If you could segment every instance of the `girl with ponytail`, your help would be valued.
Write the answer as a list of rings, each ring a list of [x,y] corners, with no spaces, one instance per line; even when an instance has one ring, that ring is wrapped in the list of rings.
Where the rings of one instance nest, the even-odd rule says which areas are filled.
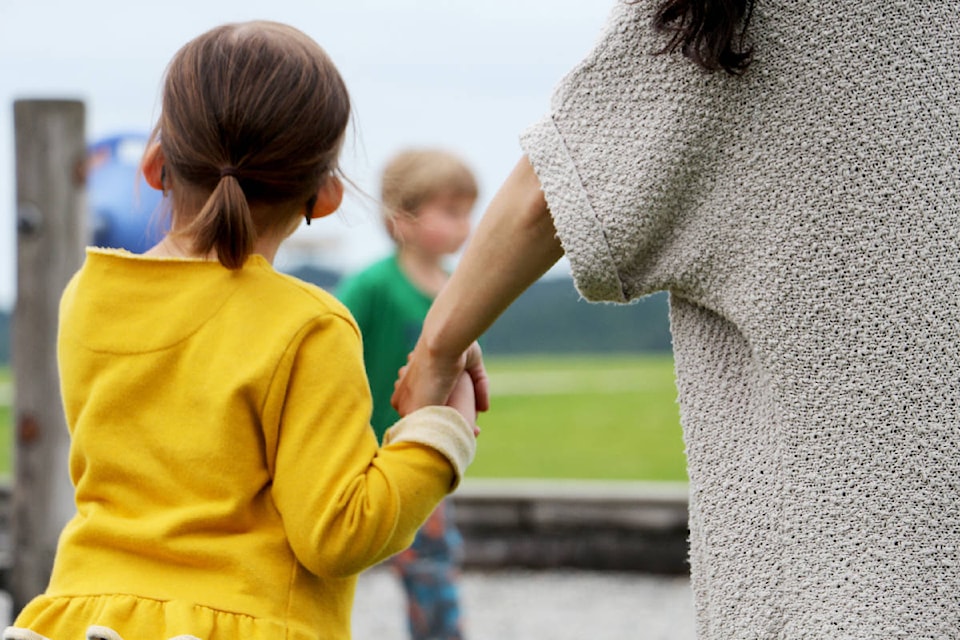
[[[255,22],[217,27],[185,45],[170,63],[164,86],[162,113],[142,165],[149,184],[168,193],[171,209],[169,234],[144,255],[93,248],[62,296],[58,353],[64,407],[71,436],[70,465],[77,511],[62,533],[48,589],[29,603],[3,635],[4,640],[131,640],[137,638],[227,640],[347,640],[356,574],[408,546],[422,522],[458,483],[475,450],[473,386],[464,381],[444,406],[431,406],[404,417],[388,431],[380,447],[370,425],[371,403],[358,328],[349,312],[326,291],[274,271],[271,262],[280,244],[301,222],[333,213],[343,197],[337,162],[351,105],[341,76],[319,45],[295,28],[275,23]]]

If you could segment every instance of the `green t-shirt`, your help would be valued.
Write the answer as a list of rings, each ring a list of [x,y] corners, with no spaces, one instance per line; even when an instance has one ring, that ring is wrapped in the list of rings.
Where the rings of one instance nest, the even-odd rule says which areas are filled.
[[[406,364],[407,356],[414,347],[421,331],[423,321],[433,299],[415,287],[400,269],[396,255],[392,255],[343,280],[337,289],[337,297],[349,308],[360,328],[363,341],[363,355],[373,399],[373,413],[371,421],[378,438],[382,439],[383,433],[400,417],[390,404],[399,368]]]

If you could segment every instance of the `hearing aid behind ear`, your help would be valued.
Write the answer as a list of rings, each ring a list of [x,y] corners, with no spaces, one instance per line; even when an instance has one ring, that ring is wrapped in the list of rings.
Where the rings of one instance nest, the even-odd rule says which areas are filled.
[[[306,203],[305,220],[308,227],[311,223],[313,210],[315,208],[317,201],[317,195],[313,194],[307,201]]]

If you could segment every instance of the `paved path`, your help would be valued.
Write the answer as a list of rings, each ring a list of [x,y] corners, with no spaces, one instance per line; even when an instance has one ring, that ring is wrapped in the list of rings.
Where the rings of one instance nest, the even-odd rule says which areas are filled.
[[[485,572],[469,571],[463,577],[462,590],[467,619],[466,640],[694,640],[695,636],[689,580],[681,577],[662,577],[631,573],[568,571],[528,571],[512,569]],[[375,568],[359,578],[354,613],[354,640],[406,640],[403,596],[396,578],[385,568]]]

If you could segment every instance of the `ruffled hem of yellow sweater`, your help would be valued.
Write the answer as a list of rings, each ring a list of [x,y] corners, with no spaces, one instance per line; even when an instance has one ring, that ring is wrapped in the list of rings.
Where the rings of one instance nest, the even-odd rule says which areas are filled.
[[[315,640],[341,636],[320,634],[320,630],[292,628],[284,622],[219,610],[184,601],[162,601],[133,595],[117,594],[84,596],[42,596],[29,603],[16,619],[15,627],[7,630],[4,637],[17,638],[34,638],[30,635],[16,636],[16,628],[28,630],[48,640],[85,640],[92,627],[105,640],[160,640],[192,638],[203,640],[273,640],[280,638],[291,640]],[[107,631],[117,634],[111,638]]]

